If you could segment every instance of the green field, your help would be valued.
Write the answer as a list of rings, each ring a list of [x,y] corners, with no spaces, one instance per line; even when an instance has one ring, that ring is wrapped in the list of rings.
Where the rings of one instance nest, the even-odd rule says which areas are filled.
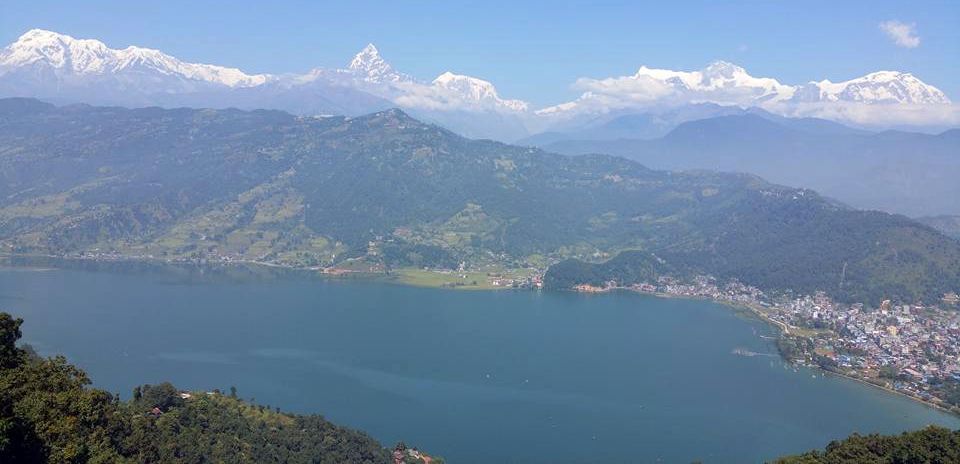
[[[443,288],[452,288],[468,290],[492,290],[510,288],[510,285],[495,285],[496,280],[521,279],[529,277],[533,271],[526,269],[495,269],[459,272],[455,271],[443,271],[412,268],[401,268],[390,272],[391,279],[404,284],[424,287]]]

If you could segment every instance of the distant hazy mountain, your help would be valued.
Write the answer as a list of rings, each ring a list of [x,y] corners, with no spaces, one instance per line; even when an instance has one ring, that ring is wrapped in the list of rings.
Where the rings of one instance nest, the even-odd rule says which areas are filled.
[[[929,216],[917,218],[917,221],[930,226],[949,236],[960,239],[960,215],[948,216],[950,215],[943,215],[939,216]]]
[[[623,133],[633,127],[634,137],[657,137],[685,121],[761,108],[771,114],[794,117],[818,117],[871,127],[938,128],[957,126],[960,118],[945,94],[908,73],[884,71],[837,83],[825,81],[790,86],[771,78],[750,76],[742,67],[718,61],[699,71],[686,72],[642,67],[634,75],[601,79],[579,79],[576,86],[585,92],[574,101],[534,111],[526,101],[501,97],[492,82],[447,71],[427,82],[393,68],[372,43],[363,49],[342,69],[316,68],[303,74],[248,74],[238,69],[207,64],[187,63],[160,51],[133,46],[114,50],[98,40],[84,40],[35,28],[0,51],[0,96],[34,97],[60,103],[78,102],[132,107],[151,106],[229,107],[278,109],[308,115],[357,115],[398,106],[423,119],[435,122],[467,136],[512,141],[543,132],[526,143],[547,143],[555,132],[589,134],[594,132]]]
[[[664,136],[682,123],[721,116],[744,115],[754,115],[777,122],[789,127],[809,132],[824,134],[864,134],[870,131],[853,128],[832,121],[815,118],[790,118],[773,114],[760,108],[753,107],[725,106],[709,103],[701,103],[674,107],[648,109],[641,112],[630,110],[599,116],[588,122],[570,127],[561,126],[550,131],[537,134],[519,140],[515,143],[524,145],[543,146],[557,142],[574,140],[578,141],[632,139],[652,139]]]
[[[933,298],[960,287],[960,243],[906,217],[853,210],[823,199],[813,191],[777,186],[750,175],[653,171],[627,159],[601,155],[569,157],[530,148],[467,139],[392,109],[360,117],[299,117],[277,111],[100,108],[83,105],[56,107],[29,99],[0,99],[0,250],[10,253],[109,254],[170,259],[239,259],[298,265],[342,263],[358,257],[387,265],[454,266],[461,261],[517,266],[572,257],[590,260],[638,249],[674,274],[707,273],[771,289],[824,290],[844,299],[873,300],[886,296],[908,300]],[[843,286],[839,286],[842,269],[847,268]]]
[[[960,130],[952,130],[936,135],[898,132],[862,133],[822,120],[781,118],[770,115],[745,114],[705,119],[683,123],[662,138],[651,140],[632,139],[561,141],[544,145],[547,149],[567,154],[604,153],[628,157],[651,167],[661,169],[708,169],[754,173],[777,183],[810,188],[858,208],[870,208],[916,216],[960,213],[960,181]]]

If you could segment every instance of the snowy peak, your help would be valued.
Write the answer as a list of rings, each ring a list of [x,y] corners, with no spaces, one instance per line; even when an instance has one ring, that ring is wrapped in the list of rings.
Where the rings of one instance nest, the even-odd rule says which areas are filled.
[[[751,104],[753,99],[774,100],[789,98],[793,93],[793,88],[770,78],[757,78],[750,75],[744,68],[725,61],[715,61],[701,70],[688,72],[649,68],[642,66],[633,77],[637,79],[651,80],[682,94],[710,94],[724,103],[739,104]]]
[[[381,69],[392,70],[389,64],[384,61],[375,45],[369,42],[361,51],[356,54],[349,64],[348,69],[352,71],[361,72],[372,70]]]
[[[480,100],[487,98],[498,98],[496,91],[493,85],[488,81],[468,76],[456,74],[448,71],[435,78],[432,83],[433,85],[457,91],[473,99]]]
[[[599,79],[579,79],[577,85],[584,93],[576,100],[540,110],[536,113],[562,119],[570,119],[583,115],[595,115],[619,111],[703,103],[749,107],[760,107],[777,113],[810,116],[806,111],[818,111],[814,116],[852,119],[855,112],[839,108],[842,103],[877,105],[949,105],[950,101],[942,91],[921,81],[910,73],[891,71],[880,71],[847,81],[835,83],[827,80],[799,85],[784,84],[772,78],[751,76],[744,68],[728,62],[716,61],[698,71],[679,71],[642,66],[634,75]],[[931,109],[931,113],[946,114],[949,121],[950,108]],[[827,111],[826,105],[838,110]]]
[[[960,118],[960,108],[955,108],[943,92],[906,72],[880,71],[842,82],[821,81],[789,86],[769,77],[755,77],[742,67],[726,61],[715,61],[700,69],[687,71],[641,67],[632,75],[579,79],[573,84],[581,93],[577,99],[532,112],[524,100],[503,99],[490,81],[446,71],[431,81],[421,81],[395,70],[372,42],[359,51],[344,69],[318,68],[303,74],[247,74],[236,68],[185,62],[158,50],[134,46],[114,50],[99,40],[81,39],[50,31],[34,28],[0,51],[0,96],[49,98],[61,101],[131,106],[233,106],[283,109],[299,113],[359,114],[392,105],[474,135],[488,136],[499,130],[519,136],[522,132],[588,123],[606,115],[662,111],[689,105],[710,104],[739,108],[756,107],[783,116],[824,118],[865,125],[895,126],[902,125],[956,126]]]
[[[0,54],[0,65],[7,66],[26,66],[38,64],[46,64],[59,69],[67,69],[71,71],[81,73],[102,70],[111,53],[110,49],[102,42],[95,40],[79,40],[69,36],[40,29],[33,29],[20,36],[17,41],[5,48]]]
[[[507,100],[500,98],[493,84],[487,81],[474,77],[456,74],[448,71],[440,75],[432,81],[432,85],[437,88],[446,90],[457,95],[467,101],[471,101],[491,104],[495,106],[504,107],[516,111],[526,111],[528,108],[528,103],[520,100]]]
[[[33,29],[22,35],[17,41],[0,51],[0,73],[18,68],[33,67],[48,68],[60,75],[73,75],[80,76],[91,75],[122,74],[127,72],[146,73],[223,85],[230,87],[249,87],[262,84],[270,78],[266,75],[248,75],[237,69],[203,64],[187,63],[156,50],[132,46],[120,50],[108,48],[102,41],[88,39],[76,39],[68,35],[39,29]]]
[[[720,60],[710,63],[702,72],[703,76],[711,79],[718,78],[727,79],[731,79],[738,75],[748,75],[744,68],[731,63]]]
[[[796,100],[800,102],[842,102],[875,103],[926,104],[949,104],[950,100],[942,91],[933,86],[927,84],[909,73],[894,71],[880,71],[868,74],[862,77],[836,83],[826,80],[818,82],[811,82],[799,87]]]
[[[374,44],[370,43],[355,55],[348,66],[347,71],[355,75],[362,80],[371,83],[381,83],[398,82],[412,80],[409,76],[396,72],[391,65],[384,60]]]

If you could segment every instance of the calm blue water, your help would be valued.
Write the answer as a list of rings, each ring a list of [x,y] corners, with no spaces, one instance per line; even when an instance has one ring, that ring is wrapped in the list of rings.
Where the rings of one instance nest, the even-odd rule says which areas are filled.
[[[911,401],[850,381],[785,367],[776,356],[743,357],[731,353],[736,348],[774,354],[765,324],[739,317],[726,307],[704,302],[653,298],[629,293],[601,295],[543,292],[477,292],[423,289],[371,282],[328,281],[302,276],[234,276],[180,269],[122,270],[47,270],[0,268],[0,307],[26,318],[24,339],[45,354],[61,353],[89,372],[97,386],[128,396],[134,385],[169,380],[186,389],[238,388],[240,396],[289,411],[322,413],[331,420],[365,430],[388,445],[402,439],[457,463],[496,462],[751,462],[821,446],[852,432],[895,432],[934,423],[960,428],[960,420]]]

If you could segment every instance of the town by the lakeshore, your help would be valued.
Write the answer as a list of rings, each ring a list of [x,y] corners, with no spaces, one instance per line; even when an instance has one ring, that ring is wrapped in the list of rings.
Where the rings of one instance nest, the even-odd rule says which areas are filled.
[[[575,291],[590,293],[627,290],[667,297],[704,298],[746,309],[779,329],[778,349],[784,358],[795,364],[821,368],[832,373],[848,377],[960,414],[960,313],[957,309],[960,298],[955,292],[948,293],[936,304],[894,304],[886,299],[877,307],[870,307],[862,303],[842,304],[834,301],[823,292],[812,295],[769,295],[757,288],[734,280],[723,284],[708,276],[699,276],[688,282],[668,277],[661,277],[655,282],[624,286],[612,281],[601,286],[577,285]]]

